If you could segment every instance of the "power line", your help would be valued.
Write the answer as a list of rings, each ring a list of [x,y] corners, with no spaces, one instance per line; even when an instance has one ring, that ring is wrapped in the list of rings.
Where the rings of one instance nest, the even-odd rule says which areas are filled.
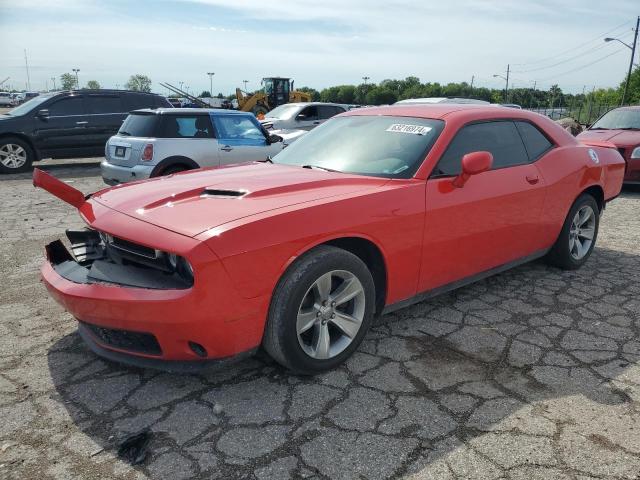
[[[603,60],[621,52],[623,50],[617,50],[613,52],[597,59],[592,62],[559,74],[557,74],[547,78],[538,80],[539,82],[543,82],[578,71],[588,67]]]
[[[545,63],[546,61],[553,60],[573,51],[578,50],[595,41],[600,40],[606,35],[610,34],[615,31],[620,29],[629,24],[633,22],[629,20],[615,27],[608,31],[603,33],[572,48],[563,51],[553,55],[536,61],[514,64],[519,66],[524,65],[534,65],[540,63]]]
[[[607,47],[610,43],[604,43],[599,46],[578,54],[574,56],[561,60],[558,62],[547,66],[539,67],[527,70],[517,70],[513,72],[520,73],[528,73],[543,70],[549,69],[572,61],[579,58],[589,55],[602,49]]]

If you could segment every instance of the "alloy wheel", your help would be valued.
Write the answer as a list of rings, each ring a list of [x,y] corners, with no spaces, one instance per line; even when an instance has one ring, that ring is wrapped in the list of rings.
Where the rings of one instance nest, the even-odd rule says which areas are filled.
[[[27,160],[27,153],[25,149],[19,145],[10,143],[0,146],[0,163],[7,168],[17,169],[23,166]]]
[[[576,260],[581,260],[590,250],[594,240],[596,221],[596,215],[593,209],[590,205],[585,205],[578,210],[573,218],[569,233],[569,250],[572,257]]]
[[[364,318],[366,301],[364,289],[359,279],[353,273],[343,270],[335,270],[326,273],[319,277],[308,290],[303,298],[297,314],[296,330],[299,343],[306,354],[315,359],[324,360],[332,358],[344,351],[358,334]]]

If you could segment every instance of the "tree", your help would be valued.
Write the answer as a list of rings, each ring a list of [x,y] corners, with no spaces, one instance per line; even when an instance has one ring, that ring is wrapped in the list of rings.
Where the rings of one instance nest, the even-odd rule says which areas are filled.
[[[200,95],[199,94],[199,98],[211,98],[212,96],[210,92],[208,91],[202,91]]]
[[[98,81],[94,80],[89,80],[87,83],[86,88],[89,89],[100,89],[101,87]]]
[[[147,92],[151,92],[151,85],[152,81],[148,76],[140,74],[136,74],[131,76],[125,86],[126,89],[134,91]]]
[[[69,90],[73,89],[76,85],[76,78],[73,74],[69,73],[65,73],[60,76],[60,79],[62,90]]]
[[[298,91],[307,93],[311,95],[312,99],[312,101],[320,101],[321,97],[320,92],[314,89],[309,87],[304,86],[302,87],[297,89]]]
[[[630,105],[636,105],[640,103],[640,67],[635,67],[631,74],[628,88],[626,98],[626,103]],[[619,97],[618,102],[620,101],[624,88],[626,80],[626,76],[620,85],[619,90]]]

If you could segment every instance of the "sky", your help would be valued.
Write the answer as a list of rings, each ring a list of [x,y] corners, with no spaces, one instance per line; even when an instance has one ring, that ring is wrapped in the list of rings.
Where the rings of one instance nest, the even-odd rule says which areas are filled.
[[[630,45],[640,4],[637,0],[382,0],[268,0],[0,0],[0,81],[10,76],[5,85],[26,89],[25,48],[28,58],[31,90],[51,89],[54,76],[59,87],[59,75],[78,67],[80,85],[95,79],[105,88],[122,87],[130,75],[140,73],[152,78],[154,92],[167,93],[157,82],[180,83],[194,93],[209,90],[210,80],[206,72],[213,72],[213,93],[229,94],[246,79],[250,90],[259,88],[263,76],[282,76],[295,78],[295,85],[320,89],[333,85],[362,83],[362,76],[370,77],[369,82],[417,76],[424,82],[470,82],[474,76],[474,86],[504,88],[504,80],[493,75],[505,76],[508,63],[511,67],[510,83],[516,87],[546,88],[556,83],[567,93],[618,85],[626,75],[631,51],[619,42],[603,42],[605,36],[617,37]]]

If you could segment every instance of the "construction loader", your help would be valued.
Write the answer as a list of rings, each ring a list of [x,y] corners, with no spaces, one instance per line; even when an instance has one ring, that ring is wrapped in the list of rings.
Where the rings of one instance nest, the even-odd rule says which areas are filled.
[[[258,118],[262,118],[267,112],[280,105],[292,102],[310,102],[312,99],[310,94],[293,89],[293,80],[281,77],[265,77],[262,81],[263,87],[262,91],[252,94],[243,91],[239,88],[236,88],[236,96],[239,110],[254,113]]]

